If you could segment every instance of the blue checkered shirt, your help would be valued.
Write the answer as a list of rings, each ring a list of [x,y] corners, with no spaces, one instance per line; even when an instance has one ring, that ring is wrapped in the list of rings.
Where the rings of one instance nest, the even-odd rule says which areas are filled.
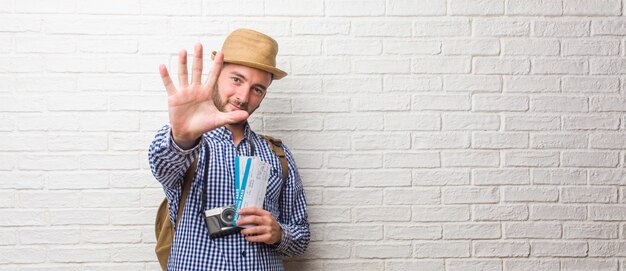
[[[181,196],[183,176],[194,160],[199,156],[198,166],[183,212],[181,220],[177,226],[167,270],[285,270],[280,256],[292,256],[302,254],[308,245],[310,234],[307,218],[306,202],[302,183],[292,156],[288,149],[284,146],[289,166],[289,175],[286,185],[282,186],[283,176],[279,158],[271,150],[269,144],[246,125],[243,139],[238,146],[234,145],[231,131],[223,127],[205,133],[200,144],[189,150],[182,150],[171,140],[171,128],[167,125],[159,130],[149,149],[149,161],[153,175],[162,185],[169,204],[169,212],[172,224],[177,216],[179,201]],[[272,165],[263,209],[272,213],[283,230],[282,240],[276,245],[249,242],[239,233],[210,240],[201,204],[204,181],[208,181],[207,185],[206,210],[233,204],[234,184],[234,156],[250,156],[250,140],[255,148],[255,156]],[[208,180],[204,180],[204,166],[208,162]],[[205,159],[205,151],[209,151],[209,160]]]

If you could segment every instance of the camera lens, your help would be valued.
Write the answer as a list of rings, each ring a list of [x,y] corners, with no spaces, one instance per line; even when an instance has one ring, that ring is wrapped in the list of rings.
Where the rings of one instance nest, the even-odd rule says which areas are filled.
[[[227,208],[224,208],[220,216],[222,221],[226,224],[229,224],[233,222],[235,212],[234,208],[230,207],[225,207]]]

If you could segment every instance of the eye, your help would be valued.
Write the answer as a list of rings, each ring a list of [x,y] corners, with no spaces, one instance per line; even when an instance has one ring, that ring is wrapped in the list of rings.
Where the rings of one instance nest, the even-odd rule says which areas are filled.
[[[254,93],[259,96],[262,96],[264,94],[264,90],[260,88],[256,87],[258,88],[253,88]]]
[[[237,77],[231,77],[231,80],[235,83],[240,83],[241,81],[241,79]]]

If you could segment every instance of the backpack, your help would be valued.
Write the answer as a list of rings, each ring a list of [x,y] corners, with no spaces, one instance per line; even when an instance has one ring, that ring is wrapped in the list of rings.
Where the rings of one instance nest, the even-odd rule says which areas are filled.
[[[195,160],[185,174],[184,179],[183,188],[178,208],[177,217],[175,221],[175,225],[172,225],[169,214],[169,206],[166,198],[163,200],[158,209],[155,222],[155,230],[156,242],[155,251],[162,270],[166,270],[173,240],[175,232],[175,226],[177,226],[181,217],[186,199],[189,192],[198,163],[199,157]],[[288,179],[288,163],[282,144],[282,140],[265,135],[261,135],[265,141],[269,143],[271,149],[279,158],[283,175],[282,187],[284,187]]]

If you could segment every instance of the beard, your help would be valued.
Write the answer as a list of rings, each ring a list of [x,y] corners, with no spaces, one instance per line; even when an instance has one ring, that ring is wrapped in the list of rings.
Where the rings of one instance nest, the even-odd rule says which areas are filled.
[[[220,95],[219,89],[219,85],[216,83],[215,88],[214,86],[213,97],[212,97],[215,107],[221,112],[226,112],[225,110],[226,106],[230,103],[249,113],[249,115],[253,113],[248,111],[248,104],[247,102],[243,103],[238,100],[234,99],[228,100],[224,100]],[[232,123],[232,125],[239,125],[243,124],[248,120],[246,120],[236,123]]]

